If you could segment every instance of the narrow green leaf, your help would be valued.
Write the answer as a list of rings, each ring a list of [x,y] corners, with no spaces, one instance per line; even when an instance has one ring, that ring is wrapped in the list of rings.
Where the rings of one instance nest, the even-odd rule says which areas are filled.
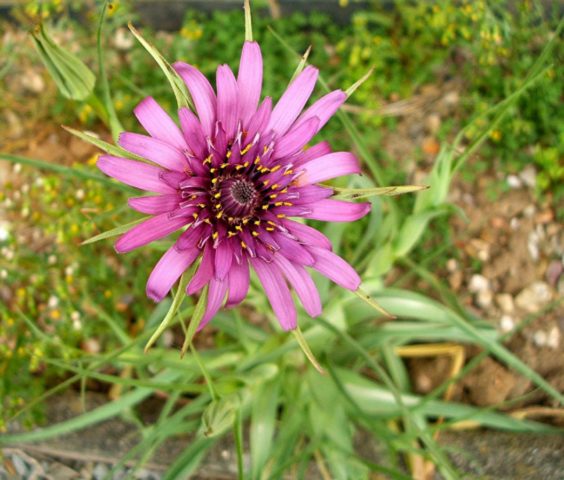
[[[139,31],[129,22],[128,26],[131,32],[154,59],[165,75],[172,89],[178,104],[178,108],[187,107],[194,109],[193,103],[189,93],[183,81],[176,72],[157,49],[142,37]]]
[[[94,243],[105,239],[114,237],[126,232],[134,226],[152,217],[147,216],[117,227],[108,231],[101,233],[82,242],[81,245],[86,245]]]
[[[265,471],[266,462],[271,458],[271,453],[276,422],[276,415],[279,398],[279,392],[280,386],[279,377],[271,382],[264,383],[257,387],[252,396],[250,432],[251,466],[252,473],[251,478],[257,480],[264,478],[268,478]]]

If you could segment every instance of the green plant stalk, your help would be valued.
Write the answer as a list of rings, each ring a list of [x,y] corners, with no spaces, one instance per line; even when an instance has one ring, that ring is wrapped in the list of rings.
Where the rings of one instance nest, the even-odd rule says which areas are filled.
[[[120,133],[124,131],[124,129],[118,117],[112,100],[110,88],[104,62],[102,44],[102,35],[103,25],[109,1],[106,0],[103,5],[98,24],[97,33],[97,53],[98,59],[99,75],[102,91],[102,95],[104,106],[107,112],[109,125],[113,139],[117,142]]]

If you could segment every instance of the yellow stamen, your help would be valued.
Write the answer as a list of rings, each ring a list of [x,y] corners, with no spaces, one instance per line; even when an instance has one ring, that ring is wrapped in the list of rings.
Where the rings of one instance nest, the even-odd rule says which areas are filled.
[[[251,234],[256,237],[260,236],[258,235],[260,234],[256,231],[252,231]]]
[[[218,238],[219,235],[217,231],[215,231],[212,235],[212,237],[214,240]]]
[[[246,249],[247,247],[246,243],[243,241],[241,241],[241,244],[242,248]]]
[[[232,152],[230,149],[226,154],[226,158],[230,158],[232,154]]]
[[[221,219],[221,218],[223,215],[223,211],[221,211],[217,213],[216,217],[217,219]]]
[[[281,168],[281,165],[278,165],[274,166],[272,169],[271,167],[271,172],[273,172],[273,173],[277,171]]]
[[[284,218],[287,216],[284,214],[277,214],[277,216],[276,214],[277,218]]]

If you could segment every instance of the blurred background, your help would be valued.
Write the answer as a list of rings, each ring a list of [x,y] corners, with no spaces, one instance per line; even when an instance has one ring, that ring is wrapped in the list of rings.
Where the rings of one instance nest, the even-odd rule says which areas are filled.
[[[562,393],[564,389],[562,204],[564,193],[562,83],[561,3],[555,2],[474,0],[407,1],[289,0],[253,1],[253,30],[264,56],[264,92],[277,98],[285,88],[306,48],[329,88],[348,88],[373,68],[372,73],[317,138],[329,140],[334,149],[353,150],[363,160],[366,176],[352,187],[416,184],[432,186],[426,193],[373,199],[373,215],[352,225],[315,224],[334,241],[335,250],[358,269],[371,295],[399,318],[389,322],[353,296],[316,277],[326,308],[319,322],[301,314],[299,323],[328,374],[320,377],[304,359],[295,342],[276,326],[260,288],[255,288],[239,310],[224,311],[194,339],[197,352],[178,358],[184,335],[179,319],[147,355],[142,346],[166,314],[171,298],[156,306],[145,297],[145,279],[169,242],[163,241],[121,257],[114,252],[111,238],[83,246],[82,241],[138,218],[126,205],[127,194],[114,183],[101,180],[94,165],[100,150],[63,130],[61,124],[92,132],[111,143],[108,115],[103,104],[96,36],[102,9],[107,7],[100,43],[116,113],[126,130],[139,130],[131,111],[142,98],[151,94],[172,114],[177,108],[170,86],[155,62],[126,26],[131,21],[167,60],[193,63],[213,81],[218,63],[237,68],[244,32],[242,0],[115,1],[5,1],[0,3],[0,389],[0,477],[19,478],[233,478],[488,478],[561,478],[564,462]],[[78,101],[62,93],[42,62],[29,33],[41,22],[55,43],[82,60],[98,78],[92,94]],[[190,318],[194,302],[186,298],[179,317]]]

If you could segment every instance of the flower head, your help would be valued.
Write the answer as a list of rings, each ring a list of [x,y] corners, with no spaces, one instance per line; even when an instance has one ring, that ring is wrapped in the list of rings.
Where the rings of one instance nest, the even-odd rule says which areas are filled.
[[[161,301],[181,275],[201,257],[199,265],[187,288],[189,296],[208,286],[207,308],[199,328],[204,326],[224,304],[229,307],[239,304],[246,296],[249,287],[250,267],[254,269],[283,328],[288,331],[297,327],[297,315],[290,288],[294,290],[309,315],[318,316],[322,309],[318,291],[306,268],[312,268],[348,290],[357,290],[361,280],[352,267],[331,251],[330,240],[313,228],[289,218],[296,217],[326,221],[353,221],[365,215],[370,209],[370,203],[353,203],[332,199],[333,190],[318,183],[340,176],[361,172],[357,159],[350,152],[332,152],[326,141],[304,148],[347,98],[345,92],[337,90],[322,97],[302,113],[316,83],[318,70],[311,66],[304,69],[291,83],[276,105],[267,96],[259,106],[262,84],[262,56],[258,43],[246,41],[244,45],[237,79],[227,65],[218,66],[216,78],[217,95],[203,74],[191,65],[179,62],[173,66],[186,84],[194,103],[196,114],[186,108],[179,109],[180,129],[152,97],[145,98],[133,111],[150,136],[124,132],[118,142],[126,150],[148,160],[153,164],[106,155],[99,157],[98,166],[104,173],[132,186],[158,195],[130,198],[128,203],[133,209],[152,216],[121,236],[115,246],[118,252],[125,253],[180,230],[182,234],[157,263],[147,282],[147,295],[155,301]]]

